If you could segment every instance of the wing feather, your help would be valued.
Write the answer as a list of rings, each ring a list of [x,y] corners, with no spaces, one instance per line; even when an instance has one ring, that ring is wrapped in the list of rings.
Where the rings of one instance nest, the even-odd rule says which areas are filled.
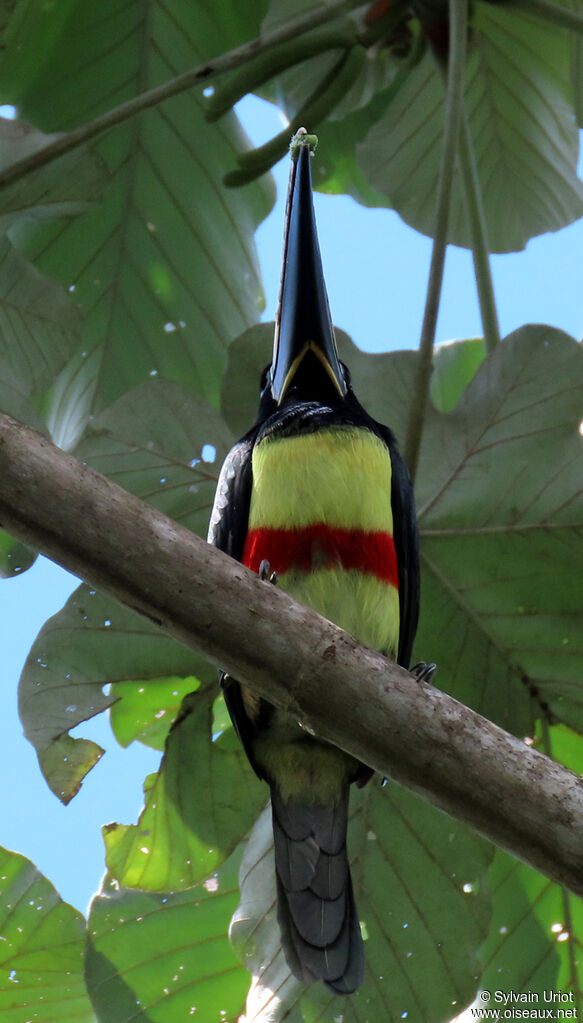
[[[252,485],[252,452],[256,431],[251,431],[231,449],[224,462],[220,472],[209,525],[208,542],[237,560],[241,560],[248,528],[249,513]],[[256,734],[256,727],[246,708],[241,685],[230,676],[220,673],[220,680],[228,710],[234,727],[252,766],[259,777],[263,779],[263,774],[257,764],[253,752],[253,745]]]
[[[413,486],[406,463],[400,452],[394,436],[389,428],[371,419],[377,434],[389,448],[392,469],[391,490],[390,496],[393,516],[393,537],[397,559],[399,587],[399,608],[400,612],[399,643],[397,661],[402,667],[409,668],[418,621],[420,584],[419,579],[419,543]]]

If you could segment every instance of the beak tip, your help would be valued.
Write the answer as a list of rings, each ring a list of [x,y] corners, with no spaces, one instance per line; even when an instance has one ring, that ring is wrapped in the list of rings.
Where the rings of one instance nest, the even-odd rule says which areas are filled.
[[[290,144],[290,155],[293,162],[297,162],[303,150],[307,150],[311,156],[315,153],[318,143],[318,137],[314,134],[309,134],[305,127],[300,127],[292,137]]]

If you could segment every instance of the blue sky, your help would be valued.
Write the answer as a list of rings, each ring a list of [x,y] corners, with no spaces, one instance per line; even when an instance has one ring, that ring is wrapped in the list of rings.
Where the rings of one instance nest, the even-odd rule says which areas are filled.
[[[1,662],[5,700],[0,728],[0,768],[5,781],[2,787],[0,844],[32,858],[68,901],[84,911],[104,872],[100,826],[111,821],[134,823],[140,810],[143,777],[157,766],[159,756],[135,743],[126,751],[115,744],[105,717],[86,724],[77,731],[107,747],[108,753],[87,778],[78,796],[65,809],[49,791],[41,777],[32,747],[24,740],[15,705],[18,677],[30,647],[45,619],[59,610],[76,585],[74,578],[41,558],[30,571],[17,579],[0,582]],[[315,196],[323,261],[334,323],[346,330],[360,347],[370,351],[416,347],[421,326],[431,242],[407,228],[392,211],[362,209],[350,198]],[[583,250],[583,223],[578,223],[558,233],[533,240],[523,253],[493,257],[493,272],[502,332],[507,333],[526,322],[546,322],[580,337],[583,333],[583,305],[581,301],[581,254]],[[470,255],[462,250],[449,250],[437,336],[438,342],[481,334],[481,329]],[[266,319],[273,319],[279,282],[283,216],[288,168],[285,160],[275,170],[279,199],[275,210],[256,237],[266,286]],[[282,129],[276,111],[257,100],[244,101],[244,123],[255,145]]]

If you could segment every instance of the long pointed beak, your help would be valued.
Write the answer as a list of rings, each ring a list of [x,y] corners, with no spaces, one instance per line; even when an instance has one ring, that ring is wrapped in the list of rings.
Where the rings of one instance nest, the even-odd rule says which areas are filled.
[[[334,336],[323,273],[314,212],[312,192],[310,144],[301,142],[306,133],[300,129],[294,139],[296,150],[292,149],[292,161],[286,213],[283,264],[278,311],[276,320],[271,375],[271,391],[276,403],[281,404],[288,390],[299,378],[298,373],[308,353],[313,353],[338,394],[344,396],[347,390]]]

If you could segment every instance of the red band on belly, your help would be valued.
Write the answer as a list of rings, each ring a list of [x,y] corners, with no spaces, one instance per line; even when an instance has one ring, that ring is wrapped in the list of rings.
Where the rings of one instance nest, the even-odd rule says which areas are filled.
[[[293,530],[262,528],[249,530],[244,547],[242,563],[257,573],[262,560],[267,560],[272,571],[282,574],[291,569],[308,572],[323,568],[355,569],[364,574],[370,574],[398,588],[398,573],[396,555],[393,539],[390,533],[327,527],[323,522],[313,525]]]

